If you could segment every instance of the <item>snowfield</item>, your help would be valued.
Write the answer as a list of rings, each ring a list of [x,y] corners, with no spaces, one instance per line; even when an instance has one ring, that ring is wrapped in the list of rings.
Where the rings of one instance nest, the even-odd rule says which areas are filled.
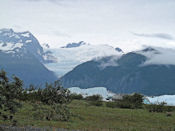
[[[21,35],[24,37],[30,37],[30,33],[28,32],[23,32]]]
[[[116,49],[112,47],[107,45],[96,45],[84,44],[78,47],[70,48],[65,48],[49,49],[45,49],[45,51],[51,51],[53,56],[57,59],[57,62],[55,63],[49,63],[44,65],[50,70],[53,71],[57,74],[58,77],[62,76],[66,73],[70,71],[75,67],[80,64],[90,60],[100,58],[106,56],[120,56],[124,53],[123,52],[119,52],[115,50]]]
[[[9,43],[4,43],[0,42],[0,50],[3,51],[11,51],[15,49],[16,48],[21,48],[23,45],[23,43],[16,43],[16,44],[8,42]]]

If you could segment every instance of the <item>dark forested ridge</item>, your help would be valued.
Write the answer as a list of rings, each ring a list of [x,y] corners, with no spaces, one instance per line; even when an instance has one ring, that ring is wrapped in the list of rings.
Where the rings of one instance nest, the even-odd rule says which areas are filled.
[[[156,64],[142,66],[142,64],[148,59],[143,55],[132,52],[122,56],[121,58],[115,61],[117,65],[115,66],[108,66],[104,68],[101,68],[101,63],[108,63],[114,57],[107,57],[97,61],[95,60],[89,61],[82,64],[76,67],[70,72],[61,78],[64,87],[79,87],[83,88],[94,87],[106,87],[107,89],[116,93],[131,93],[136,92],[141,93],[147,95],[154,95],[171,94],[175,94],[175,66],[173,65],[154,65]]]
[[[8,75],[9,76],[14,74],[23,80],[25,85],[33,84],[38,85],[45,84],[45,82],[52,82],[56,80],[57,78],[54,73],[50,71],[37,59],[31,54],[29,53],[27,53],[23,56],[18,57],[16,53],[16,56],[11,55],[13,54],[9,54],[1,52],[0,53],[0,69],[5,69]],[[20,53],[19,55],[21,55]]]

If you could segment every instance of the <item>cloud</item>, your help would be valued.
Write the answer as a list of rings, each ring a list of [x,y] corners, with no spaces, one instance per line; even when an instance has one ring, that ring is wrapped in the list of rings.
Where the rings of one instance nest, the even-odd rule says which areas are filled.
[[[165,33],[154,33],[150,34],[140,33],[136,33],[132,32],[133,35],[141,37],[145,37],[158,38],[169,40],[174,40],[174,37],[172,35]]]
[[[28,2],[45,2],[46,1],[46,2],[51,2],[51,3],[57,4],[64,1],[64,0],[25,0],[25,1],[28,1]],[[24,0],[23,0],[24,1]]]
[[[156,50],[157,51],[142,52],[143,51],[139,52],[137,52],[135,53],[141,54],[147,57],[147,59],[142,66],[150,65],[154,64],[163,65],[175,65],[175,60],[174,62],[175,54],[175,49],[168,48],[154,47],[152,48]]]
[[[119,56],[112,56],[107,58],[109,59],[107,61],[103,61],[104,59],[103,58],[98,61],[98,60],[97,58],[96,60],[98,63],[99,61],[99,63],[98,67],[102,70],[106,68],[106,67],[113,66],[118,66],[117,60],[121,57]]]
[[[151,45],[158,46],[175,47],[174,43],[168,44],[173,41],[171,36],[164,35],[158,33],[160,32],[175,34],[174,17],[175,7],[175,0],[169,0],[167,1],[161,0],[158,2],[155,0],[151,1],[145,0],[100,0],[34,0],[0,0],[0,9],[1,7],[0,16],[1,19],[0,24],[0,28],[14,28],[14,30],[21,31],[28,30],[34,34],[38,38],[41,43],[51,43],[51,45],[59,47],[64,45],[72,41],[81,41],[79,40],[87,41],[95,45],[102,44],[109,44],[115,47],[120,47],[126,52],[138,49],[143,45]],[[159,34],[156,34],[156,38],[141,37],[137,37],[127,31],[132,31],[136,32],[136,34],[140,32],[143,33],[149,32],[149,35],[155,31]],[[160,40],[159,38],[163,36]],[[174,38],[175,41],[175,35]]]
[[[24,0],[26,1],[33,2],[46,1],[54,2],[58,0]],[[60,1],[61,0],[59,0],[59,1]]]
[[[60,37],[60,36],[70,38],[72,36],[70,35],[69,34],[58,31],[53,31],[53,34]]]

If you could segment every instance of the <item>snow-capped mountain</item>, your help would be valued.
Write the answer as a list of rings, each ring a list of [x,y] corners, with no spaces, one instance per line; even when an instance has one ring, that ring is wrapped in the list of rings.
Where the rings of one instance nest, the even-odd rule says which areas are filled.
[[[6,71],[9,76],[14,74],[23,80],[25,86],[27,86],[31,84],[38,85],[45,84],[45,82],[52,82],[57,79],[57,78],[54,73],[48,70],[43,64],[44,63],[53,61],[51,59],[47,59],[51,56],[49,52],[44,52],[37,39],[29,32],[28,31],[24,32],[15,32],[11,29],[0,29],[0,69],[4,69]]]
[[[84,42],[85,41],[81,41],[77,43],[70,43],[65,46],[61,47],[62,48],[72,48],[79,47],[83,45],[90,45]]]
[[[19,55],[24,55],[29,52],[30,53],[35,56],[38,60],[44,63],[49,62],[55,61],[54,60],[54,56],[53,58],[50,52],[44,52],[43,49],[38,41],[29,31],[21,32],[15,32],[11,29],[0,29],[0,51],[3,51],[5,53],[9,53],[14,55],[21,54]]]
[[[59,77],[70,71],[76,66],[84,62],[94,59],[98,59],[102,57],[111,56],[113,55],[118,57],[122,55],[123,53],[121,49],[119,51],[112,47],[107,45],[91,45],[81,41],[82,42],[76,43],[72,43],[67,45],[63,48],[51,49],[46,48],[45,50],[47,51],[51,51],[53,56],[56,57],[57,61],[58,62],[52,63],[46,63],[45,66],[49,69],[55,72]]]

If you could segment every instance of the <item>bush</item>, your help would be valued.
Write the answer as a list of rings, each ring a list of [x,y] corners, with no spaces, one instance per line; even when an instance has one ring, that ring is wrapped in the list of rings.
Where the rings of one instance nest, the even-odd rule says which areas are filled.
[[[6,73],[2,70],[0,73],[0,117],[4,120],[10,120],[14,122],[14,123],[17,121],[13,120],[13,116],[16,112],[19,107],[21,107],[20,101],[29,101],[34,104],[33,109],[35,111],[34,116],[38,119],[45,120],[43,119],[52,120],[57,120],[66,121],[69,119],[70,115],[67,105],[71,101],[70,94],[69,90],[65,89],[60,85],[59,81],[56,81],[52,84],[47,84],[46,82],[46,86],[44,89],[38,88],[38,89],[31,85],[30,88],[23,90],[23,84],[21,80],[15,76],[13,76],[13,81],[9,82],[9,80],[6,75]]]
[[[132,95],[127,95],[123,96],[123,99],[121,100],[117,100],[115,101],[117,105],[117,107],[122,108],[126,108],[135,109],[142,108],[143,102],[143,96],[139,94],[135,93]]]
[[[34,109],[36,110],[34,114],[34,117],[35,115],[36,119],[47,120],[64,121],[68,121],[70,117],[70,113],[68,108],[67,105],[71,100],[71,98],[69,90],[65,89],[62,87],[60,85],[59,81],[57,81],[53,84],[47,84],[46,82],[46,88],[37,90],[33,90],[33,88],[28,94],[28,98],[30,98],[30,97],[34,100],[36,104],[34,104]],[[40,104],[37,106],[38,102]]]
[[[106,107],[115,108],[117,107],[117,103],[115,102],[106,102]]]
[[[41,103],[49,105],[58,104],[66,104],[70,102],[71,101],[71,97],[70,92],[69,90],[65,89],[60,85],[59,81],[56,81],[52,84],[50,84],[46,83],[46,87],[43,89],[34,87],[33,85],[29,85],[31,86],[27,89],[26,89],[22,92],[22,96],[21,96],[20,100],[27,101],[31,101],[32,103],[35,102],[43,102]]]
[[[166,103],[164,102],[160,103],[147,105],[145,105],[145,108],[150,112],[169,112],[173,111],[173,107],[171,106],[166,106]]]
[[[73,99],[82,100],[83,98],[84,97],[80,94],[74,94],[76,93],[70,95],[70,96],[73,101]]]
[[[68,108],[66,107],[68,106],[57,104],[51,106],[47,106],[40,103],[41,104],[33,104],[33,108],[32,110],[33,114],[32,114],[34,119],[41,120],[46,120],[51,121],[49,120],[60,121],[68,121],[70,119],[71,113],[70,113]]]
[[[65,104],[70,102],[71,101],[70,92],[68,89],[65,89],[62,87],[61,86],[59,82],[60,81],[55,81],[55,83],[53,84],[47,84],[46,82],[46,88],[44,88],[41,92],[41,102],[48,105],[59,104]]]
[[[88,101],[102,101],[102,96],[98,95],[93,95],[91,96],[87,96],[85,99]]]
[[[24,91],[23,89],[22,96],[21,95],[20,100],[25,101],[31,101],[32,103],[37,101],[41,101],[41,98],[42,94],[41,94],[43,90],[43,89],[33,86],[35,85],[30,85],[28,89],[27,87]]]
[[[134,107],[133,103],[131,103],[128,101],[126,101],[120,100],[116,102],[117,107],[121,108],[125,108],[134,109]]]
[[[93,96],[88,96],[84,99],[88,101],[90,105],[97,106],[102,106],[103,104],[102,100],[102,96],[98,95],[91,95]]]
[[[95,106],[102,106],[103,104],[103,102],[101,101],[90,101],[89,104]]]

